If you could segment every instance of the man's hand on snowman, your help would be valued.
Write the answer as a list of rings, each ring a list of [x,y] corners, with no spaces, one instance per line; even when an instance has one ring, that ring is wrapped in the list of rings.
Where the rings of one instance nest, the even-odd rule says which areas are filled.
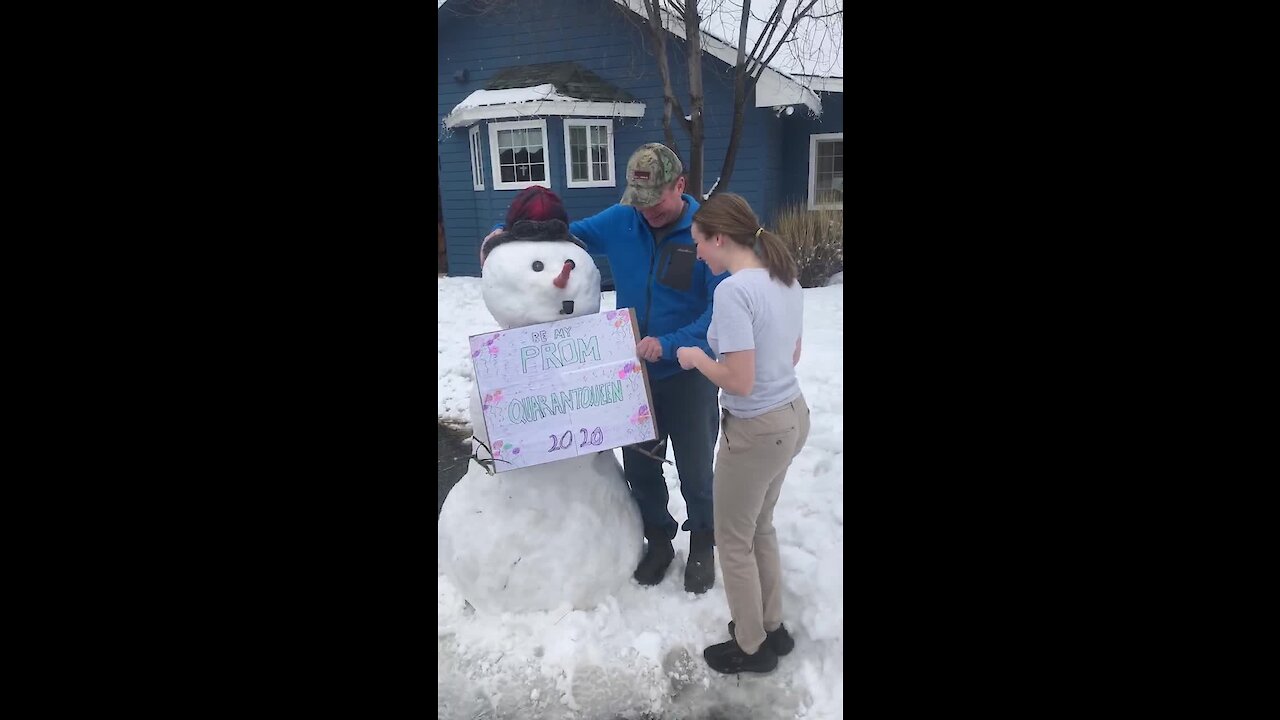
[[[694,369],[699,359],[707,357],[705,353],[700,347],[679,347],[676,352],[679,363],[682,369],[687,370]]]
[[[656,362],[662,358],[662,346],[659,340],[651,335],[641,340],[636,346],[637,354],[640,358],[650,362]]]

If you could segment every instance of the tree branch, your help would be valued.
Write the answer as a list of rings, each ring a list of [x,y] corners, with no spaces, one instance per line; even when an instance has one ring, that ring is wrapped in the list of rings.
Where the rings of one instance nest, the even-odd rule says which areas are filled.
[[[649,31],[655,43],[655,54],[663,87],[664,96],[663,111],[663,120],[664,138],[666,145],[678,154],[676,142],[671,126],[671,117],[674,106],[679,104],[675,96],[671,81],[666,51],[666,35],[661,22],[659,0],[643,0],[644,6],[649,19]]]
[[[743,0],[742,14],[740,20],[738,50],[734,72],[733,118],[728,146],[719,177],[712,189],[711,194],[715,195],[729,188],[736,162],[736,155],[741,138],[744,119],[744,108],[746,97],[746,54],[745,49],[751,0]]]
[[[748,76],[757,81],[762,73],[762,66],[760,62],[761,49],[767,50],[774,34],[780,22],[782,10],[785,4],[785,0],[779,0],[766,23],[768,30],[767,35],[762,32],[751,52],[751,57],[755,65],[748,68]]]
[[[798,23],[816,4],[819,0],[813,0],[801,11],[799,4],[793,15],[790,23],[781,38],[783,38],[763,62],[762,65],[767,66],[776,55],[784,43],[788,42],[787,37],[791,34]],[[762,68],[759,73],[762,74]]]

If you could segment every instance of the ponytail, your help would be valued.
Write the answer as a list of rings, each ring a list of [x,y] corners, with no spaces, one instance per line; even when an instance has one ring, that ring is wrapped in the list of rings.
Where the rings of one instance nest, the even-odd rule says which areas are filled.
[[[764,229],[744,198],[734,193],[722,192],[713,195],[705,201],[693,215],[693,221],[710,235],[723,234],[738,244],[754,250],[773,279],[777,280],[789,287],[797,279],[798,273],[797,263],[782,238]]]
[[[782,238],[767,230],[757,231],[757,239],[756,252],[760,257],[771,277],[779,281],[784,285],[789,287],[796,279],[798,274],[797,264]]]

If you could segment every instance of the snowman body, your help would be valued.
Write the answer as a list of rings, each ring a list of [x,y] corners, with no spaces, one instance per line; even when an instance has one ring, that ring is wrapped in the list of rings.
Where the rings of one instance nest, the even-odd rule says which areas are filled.
[[[488,613],[550,610],[566,602],[578,610],[594,607],[629,581],[642,552],[642,522],[613,450],[492,474],[475,462],[446,498],[438,520],[439,568],[477,610]],[[482,292],[487,309],[504,329],[597,313],[600,305],[600,274],[589,254],[573,242],[517,241],[495,246],[483,263]],[[475,452],[480,459],[490,459],[478,388],[472,390],[471,413]]]

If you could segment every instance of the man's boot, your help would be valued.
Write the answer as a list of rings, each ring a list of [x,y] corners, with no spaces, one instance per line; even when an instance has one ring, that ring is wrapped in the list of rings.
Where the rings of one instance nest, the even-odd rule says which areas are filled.
[[[704,593],[714,585],[715,570],[714,559],[714,530],[696,530],[691,532],[689,556],[685,574],[685,591],[697,594]]]
[[[670,540],[660,531],[645,530],[648,541],[645,553],[634,574],[635,579],[642,585],[656,585],[663,579],[667,568],[674,557],[674,548]]]

